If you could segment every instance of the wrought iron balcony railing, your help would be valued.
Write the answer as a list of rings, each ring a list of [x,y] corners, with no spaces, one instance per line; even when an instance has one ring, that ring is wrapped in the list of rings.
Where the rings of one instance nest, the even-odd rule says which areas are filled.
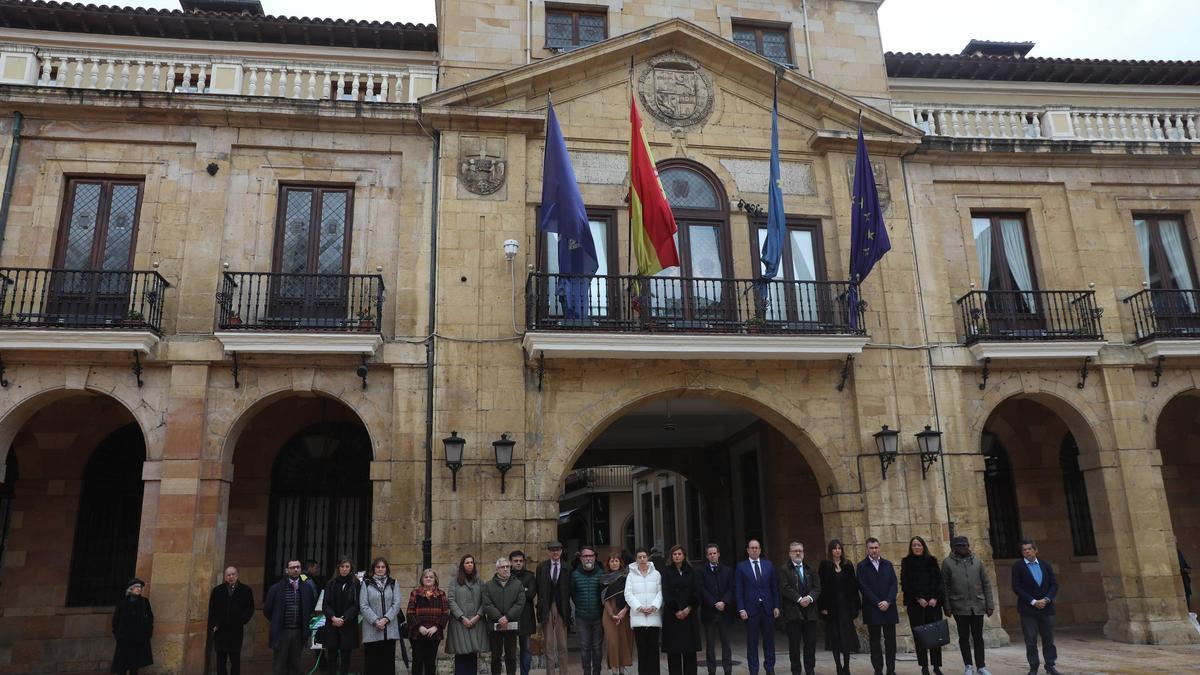
[[[965,340],[967,344],[983,341],[1103,340],[1100,324],[1102,309],[1097,306],[1094,291],[972,291],[957,300],[966,332]]]
[[[591,488],[601,490],[616,490],[620,491],[632,489],[633,483],[632,476],[634,466],[602,466],[574,470],[567,475],[564,482],[564,492]]]
[[[1123,302],[1131,306],[1135,323],[1136,341],[1140,342],[1157,338],[1191,338],[1200,339],[1200,290],[1160,290],[1146,289],[1126,298]]]
[[[863,316],[864,302],[850,309],[852,284],[845,281],[766,281],[744,279],[617,275],[604,275],[587,278],[547,273],[531,273],[527,280],[527,327],[531,330],[558,330],[600,332],[650,332],[791,335],[865,335]],[[852,310],[858,320],[851,322]]]
[[[381,317],[384,299],[384,288],[382,275],[342,274],[305,274],[242,272],[226,272],[217,299],[217,321],[219,330],[251,330],[333,332],[381,332]]]
[[[161,335],[164,298],[168,283],[157,271],[40,269],[39,268],[0,268],[0,327],[12,328],[147,330]]]

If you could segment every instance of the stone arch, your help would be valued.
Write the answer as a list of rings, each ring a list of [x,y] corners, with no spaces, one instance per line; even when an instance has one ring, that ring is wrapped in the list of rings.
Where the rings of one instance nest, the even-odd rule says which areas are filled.
[[[12,401],[0,415],[0,466],[5,461],[15,438],[28,421],[41,410],[58,401],[83,393],[105,397],[118,403],[128,412],[141,431],[146,445],[146,461],[161,460],[163,449],[162,439],[166,410],[154,410],[143,398],[133,399],[124,387],[104,388],[87,384],[73,386],[69,383],[43,383],[43,387],[35,391],[23,392],[21,396]]]
[[[1165,408],[1179,396],[1188,394],[1200,389],[1200,370],[1189,370],[1186,377],[1172,377],[1161,380],[1159,386],[1153,389],[1153,393],[1143,406],[1145,425],[1148,435],[1144,447],[1151,448],[1156,447],[1156,435],[1158,426]]]
[[[1102,450],[1111,448],[1113,443],[1108,433],[1110,428],[1081,395],[1077,387],[1057,381],[1038,377],[1036,387],[1029,387],[1023,377],[1010,377],[998,381],[993,385],[989,383],[988,390],[980,403],[969,415],[968,427],[977,451],[982,451],[980,445],[983,429],[1000,406],[1010,399],[1021,398],[1035,401],[1045,406],[1061,418],[1079,442],[1081,453],[1094,457]]]
[[[349,400],[344,396],[330,390],[314,388],[307,390],[298,390],[290,386],[282,386],[251,399],[248,397],[227,416],[214,420],[219,423],[211,426],[206,451],[209,457],[218,458],[223,465],[232,463],[239,437],[248,423],[269,406],[284,399],[295,396],[323,397],[341,404],[352,412],[366,430],[371,440],[372,460],[381,460],[382,437],[380,430],[373,429],[358,404],[367,399],[364,395],[356,401]]]
[[[553,500],[560,494],[565,476],[594,440],[610,425],[628,412],[650,401],[687,396],[721,399],[755,414],[785,436],[799,451],[816,476],[819,485],[841,491],[844,482],[833,468],[842,463],[823,448],[830,447],[829,438],[813,430],[806,430],[792,421],[799,413],[789,415],[767,402],[773,398],[762,391],[739,391],[731,386],[710,384],[702,387],[660,385],[649,388],[630,397],[605,397],[576,415],[566,430],[552,439],[542,437],[536,462],[542,470],[526,473],[527,478],[532,475],[537,477],[527,481],[527,498],[535,500]]]

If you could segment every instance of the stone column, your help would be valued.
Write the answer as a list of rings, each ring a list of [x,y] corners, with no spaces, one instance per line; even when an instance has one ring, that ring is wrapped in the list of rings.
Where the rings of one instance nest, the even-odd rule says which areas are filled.
[[[224,542],[222,507],[227,503],[228,484],[232,477],[232,466],[203,458],[208,365],[180,364],[171,367],[166,425],[161,461],[147,462],[144,475],[147,480],[137,569],[148,583],[148,593],[155,610],[155,661],[160,673],[202,672],[205,652],[207,593],[215,578],[217,542]]]

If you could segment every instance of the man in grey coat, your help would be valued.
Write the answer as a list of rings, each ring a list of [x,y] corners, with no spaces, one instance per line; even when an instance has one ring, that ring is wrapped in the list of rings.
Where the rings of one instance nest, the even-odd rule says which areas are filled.
[[[967,537],[957,536],[952,539],[952,554],[943,561],[942,571],[946,600],[944,611],[947,616],[954,616],[958,632],[960,650],[965,666],[964,675],[992,675],[985,665],[983,634],[984,615],[990,617],[994,611],[994,602],[991,583],[983,564],[971,551]]]
[[[491,657],[491,674],[499,675],[502,654],[507,675],[516,675],[517,667],[517,641],[521,618],[525,602],[525,589],[523,584],[511,576],[511,564],[508,558],[502,557],[495,562],[496,574],[483,588],[482,597],[483,611],[489,634]]]

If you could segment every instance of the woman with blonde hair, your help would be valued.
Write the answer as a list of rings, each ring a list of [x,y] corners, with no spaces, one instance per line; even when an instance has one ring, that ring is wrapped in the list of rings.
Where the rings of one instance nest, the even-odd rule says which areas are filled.
[[[407,609],[407,614],[409,625],[409,638],[413,647],[413,662],[412,675],[436,675],[437,649],[445,634],[450,614],[449,602],[446,593],[440,589],[438,575],[434,569],[426,569],[421,572],[419,586],[410,593]]]

